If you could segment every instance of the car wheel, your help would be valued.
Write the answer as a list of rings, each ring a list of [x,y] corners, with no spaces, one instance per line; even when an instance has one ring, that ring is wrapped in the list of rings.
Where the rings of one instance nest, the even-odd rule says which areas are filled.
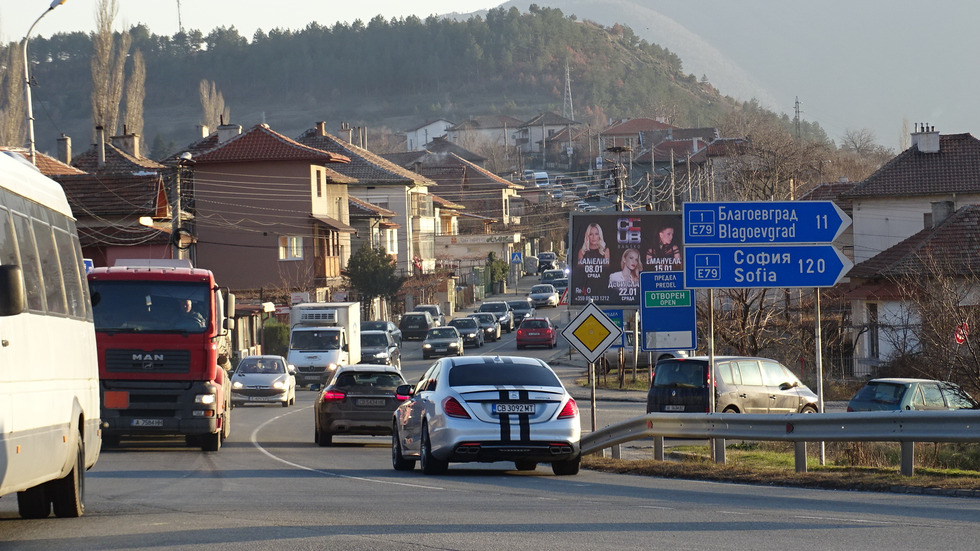
[[[817,412],[816,408],[811,405],[806,405],[801,411],[801,413],[808,414],[817,413]]]
[[[287,395],[287,398],[281,402],[282,407],[289,407],[290,403],[290,400]]]
[[[555,475],[560,476],[576,475],[580,469],[580,457],[576,457],[575,459],[563,461],[557,461],[552,463],[552,469]]]
[[[316,442],[320,447],[327,447],[332,445],[332,438],[333,434],[321,429],[317,429],[316,438],[315,436]]]
[[[49,483],[49,492],[55,515],[60,518],[74,518],[82,516],[84,509],[84,480],[85,462],[84,445],[82,441],[82,435],[78,434],[78,441],[76,447],[76,462],[74,468],[65,477]]]
[[[410,471],[414,469],[415,465],[415,460],[407,459],[403,456],[399,437],[398,436],[397,427],[393,427],[392,432],[392,465],[395,471]]]
[[[420,458],[421,468],[422,472],[427,475],[433,475],[445,473],[448,468],[448,461],[443,461],[436,458],[432,455],[432,449],[427,427],[427,424],[423,423],[422,428],[422,437]]]
[[[730,407],[726,407],[723,411],[723,413],[731,414],[735,414],[739,413],[737,409],[733,407],[729,406]]]
[[[531,471],[535,470],[537,466],[537,462],[524,460],[515,460],[515,466],[518,471]]]
[[[51,502],[48,498],[44,483],[17,493],[18,512],[22,518],[31,519],[47,518],[50,514],[51,508]]]

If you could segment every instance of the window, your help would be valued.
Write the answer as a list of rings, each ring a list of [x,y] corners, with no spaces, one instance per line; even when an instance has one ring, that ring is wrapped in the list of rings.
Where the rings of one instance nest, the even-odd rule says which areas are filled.
[[[303,238],[296,236],[279,236],[279,260],[303,260]]]
[[[319,170],[315,170],[315,193],[317,198],[322,197],[322,181],[323,173]]]
[[[742,385],[759,386],[763,386],[762,376],[758,362],[754,360],[742,360],[736,362],[738,367],[742,383]]]
[[[30,310],[44,311],[41,283],[41,269],[32,233],[30,220],[25,216],[14,214],[14,223],[16,236],[20,253],[20,264],[23,271],[27,294],[27,305]]]

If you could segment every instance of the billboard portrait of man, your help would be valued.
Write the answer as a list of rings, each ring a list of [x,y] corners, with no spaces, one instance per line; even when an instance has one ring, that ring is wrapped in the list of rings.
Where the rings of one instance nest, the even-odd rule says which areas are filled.
[[[639,306],[639,274],[643,271],[683,271],[683,250],[680,241],[681,215],[677,213],[633,212],[573,214],[570,232],[571,253],[570,292],[570,304],[583,306],[591,300],[601,306]]]

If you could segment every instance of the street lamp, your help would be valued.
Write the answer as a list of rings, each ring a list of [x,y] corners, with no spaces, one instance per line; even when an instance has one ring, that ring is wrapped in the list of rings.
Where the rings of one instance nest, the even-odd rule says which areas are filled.
[[[31,92],[31,82],[28,57],[27,48],[30,35],[37,23],[48,13],[60,5],[64,4],[67,0],[52,0],[49,8],[38,17],[29,29],[23,40],[23,55],[26,95],[30,161],[32,164],[36,165],[36,158],[34,128],[34,123]]]

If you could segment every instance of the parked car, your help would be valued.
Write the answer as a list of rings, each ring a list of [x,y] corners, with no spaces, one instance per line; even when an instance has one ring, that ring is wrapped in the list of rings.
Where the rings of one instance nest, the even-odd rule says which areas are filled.
[[[390,334],[385,331],[368,330],[370,331],[361,331],[360,338],[360,343],[362,359],[362,363],[369,364],[381,364],[393,366],[397,369],[401,370],[401,354],[399,346],[397,345]]]
[[[431,304],[426,305],[418,305],[412,310],[416,312],[428,312],[432,317],[437,327],[438,326],[446,326],[446,319],[439,305]]]
[[[549,318],[545,317],[532,317],[524,320],[517,332],[516,337],[517,350],[523,349],[529,346],[544,346],[547,348],[555,348],[557,344],[557,339],[558,331],[552,324]]]
[[[978,409],[978,404],[969,394],[953,383],[945,381],[909,378],[881,378],[868,381],[848,403],[847,411],[922,410]]]
[[[411,312],[403,315],[399,326],[404,339],[409,340],[420,340],[424,339],[429,330],[436,326],[432,316],[427,312]]]
[[[463,338],[455,327],[436,327],[429,330],[423,342],[422,346],[424,359],[428,359],[435,355],[463,355],[464,351],[464,347]]]
[[[655,366],[652,384],[648,394],[646,412],[696,412],[705,413],[710,411],[709,388],[715,388],[716,412],[733,413],[813,413],[817,411],[817,396],[796,377],[789,369],[778,362],[768,358],[721,356],[715,357],[716,382],[711,385],[708,357],[701,356],[690,358],[676,358],[659,361]]]
[[[374,330],[381,330],[390,334],[397,345],[401,346],[403,338],[402,332],[394,322],[381,320],[383,321],[366,321],[361,324],[361,331]]]
[[[581,425],[577,405],[548,364],[536,358],[500,356],[470,356],[461,358],[445,358],[435,362],[414,386],[405,385],[396,391],[410,396],[393,414],[392,463],[394,469],[402,471],[414,469],[416,461],[420,461],[423,474],[439,474],[445,472],[451,462],[477,462],[514,461],[516,468],[523,471],[534,470],[539,462],[550,463],[555,475],[573,475],[579,472]]]
[[[540,278],[540,283],[545,284],[549,284],[556,279],[563,278],[567,275],[563,269],[549,269],[542,272]]]
[[[526,319],[535,315],[535,311],[534,306],[529,299],[525,298],[526,299],[511,300],[506,302],[511,309],[516,327],[520,327],[521,323]]]
[[[550,284],[537,284],[532,286],[527,296],[535,307],[542,306],[546,306],[557,307],[560,298],[559,294],[554,286]]]
[[[231,402],[233,406],[248,403],[280,404],[285,407],[295,404],[296,394],[296,388],[295,367],[288,365],[284,357],[276,355],[254,355],[244,357],[232,373],[231,380]]]
[[[514,317],[513,313],[507,303],[503,301],[489,301],[481,304],[477,311],[480,312],[488,312],[496,315],[502,329],[509,333],[513,331],[515,327]]]
[[[391,434],[391,415],[408,395],[397,395],[395,390],[406,383],[400,372],[391,366],[356,364],[338,368],[322,392],[318,395],[314,404],[315,429],[314,442],[321,446],[332,445],[334,434],[340,434],[381,436]]]
[[[501,336],[501,326],[495,315],[491,313],[479,312],[467,314],[471,317],[477,320],[481,327],[484,333],[485,341],[490,340],[488,341],[494,342],[499,340]]]
[[[484,333],[478,321],[469,317],[461,317],[453,319],[449,322],[448,326],[456,328],[462,337],[464,346],[471,346],[475,348],[484,346],[485,340]]]

